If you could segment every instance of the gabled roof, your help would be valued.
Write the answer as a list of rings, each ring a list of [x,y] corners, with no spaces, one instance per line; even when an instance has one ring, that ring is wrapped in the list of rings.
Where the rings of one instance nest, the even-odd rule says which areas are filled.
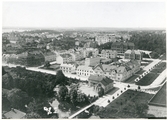
[[[12,110],[4,114],[4,116],[8,119],[18,119],[22,118],[27,114],[23,112],[16,109],[12,109]]]
[[[107,77],[100,75],[92,75],[92,73],[88,79],[90,81],[95,81],[101,83],[105,86],[106,86],[111,83],[113,83],[113,80],[112,80]]]

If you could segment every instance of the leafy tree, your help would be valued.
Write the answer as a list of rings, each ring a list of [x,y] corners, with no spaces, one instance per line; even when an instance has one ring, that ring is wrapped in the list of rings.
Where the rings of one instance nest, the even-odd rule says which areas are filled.
[[[8,73],[7,73],[3,75],[2,78],[2,87],[7,89],[11,89],[13,86],[13,80],[12,76]]]
[[[104,89],[101,87],[100,86],[98,93],[99,97],[102,97],[104,94]]]
[[[138,88],[139,89],[141,89],[139,85]]]
[[[139,118],[143,118],[147,117],[147,112],[148,108],[147,104],[141,103],[136,103],[136,107],[137,113],[139,117]]]
[[[3,66],[2,68],[2,75],[6,74],[6,72]]]
[[[64,75],[62,71],[60,69],[57,73],[56,78],[56,83],[59,84],[66,84],[66,80]]]
[[[68,94],[68,89],[64,84],[62,87],[61,85],[58,92],[59,98],[61,101],[64,101],[66,97]]]
[[[44,65],[44,67],[49,68],[51,66],[49,61],[46,61]]]
[[[75,105],[77,100],[77,96],[78,92],[77,94],[77,89],[73,88],[72,90],[71,88],[69,95],[70,95],[70,99],[71,103]]]
[[[27,94],[27,93],[22,91],[19,89],[16,88],[11,90],[8,92],[7,98],[10,102],[12,107],[18,109],[25,110],[25,105],[29,103],[31,100],[31,99]]]

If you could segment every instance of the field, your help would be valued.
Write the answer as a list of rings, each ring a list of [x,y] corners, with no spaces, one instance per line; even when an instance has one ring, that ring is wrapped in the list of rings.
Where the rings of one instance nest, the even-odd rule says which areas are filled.
[[[120,96],[107,106],[106,109],[107,111],[105,113],[101,113],[102,117],[104,115],[105,118],[135,118],[139,116],[140,115],[136,114],[136,106],[138,105],[140,106],[142,104],[147,104],[147,101],[151,99],[153,95],[151,94],[149,94],[141,92],[130,90],[127,91]]]
[[[136,83],[137,85],[141,85],[146,86],[151,84],[159,75],[160,74],[150,73],[148,74],[141,79],[141,80]]]
[[[140,81],[135,84],[140,85],[146,86],[151,84],[159,75],[162,71],[166,69],[166,62],[163,62],[157,66],[152,70],[151,71],[150,73],[143,77]]]

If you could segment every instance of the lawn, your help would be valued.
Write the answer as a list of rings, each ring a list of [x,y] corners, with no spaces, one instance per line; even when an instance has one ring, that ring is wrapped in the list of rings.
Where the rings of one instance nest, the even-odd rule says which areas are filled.
[[[127,91],[120,96],[107,106],[106,109],[107,111],[105,113],[101,113],[102,117],[104,114],[104,118],[134,118],[138,117],[138,114],[136,114],[136,105],[139,104],[147,104],[147,101],[151,99],[153,95],[152,94],[148,94],[143,92],[133,91],[134,90],[129,90]]]
[[[159,74],[154,73],[150,73],[148,74],[141,79],[141,80],[136,83],[137,85],[141,85],[146,86],[151,84],[159,75]]]

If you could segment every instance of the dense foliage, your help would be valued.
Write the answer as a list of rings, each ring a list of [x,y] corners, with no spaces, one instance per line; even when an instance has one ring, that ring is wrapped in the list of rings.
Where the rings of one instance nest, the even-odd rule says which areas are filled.
[[[54,97],[54,93],[53,90],[56,85],[60,84],[64,84],[66,83],[65,80],[67,80],[60,70],[57,74],[57,76],[53,75],[45,74],[38,72],[29,71],[24,68],[21,67],[11,68],[6,67],[2,69],[7,72],[3,75],[2,80],[2,87],[6,89],[3,89],[3,104],[4,102],[3,110],[9,108],[9,109],[12,107],[23,111],[27,113],[28,113],[27,118],[30,118],[31,115],[33,119],[34,118],[41,116],[43,118],[51,117],[50,115],[49,117],[43,109],[44,105],[46,107],[51,107],[48,102],[49,98],[53,98]]]
[[[130,38],[130,42],[133,42],[135,45],[136,49],[146,50],[153,51],[152,56],[154,58],[156,58],[160,56],[161,54],[166,53],[166,34],[161,32],[162,31],[157,32],[159,31],[144,31],[140,32],[138,31],[134,31],[130,33],[133,36]]]

